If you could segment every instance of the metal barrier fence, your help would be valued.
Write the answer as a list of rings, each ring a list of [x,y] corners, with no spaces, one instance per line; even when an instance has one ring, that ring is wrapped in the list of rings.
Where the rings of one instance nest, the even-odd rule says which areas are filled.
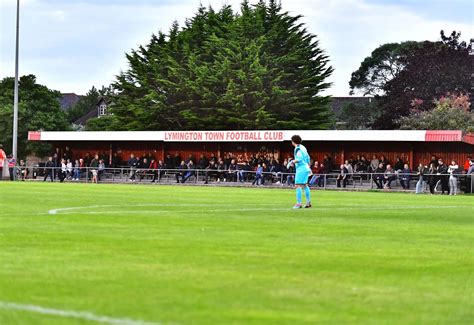
[[[89,167],[68,169],[64,170],[60,167],[16,166],[13,172],[15,180],[43,180],[65,182],[78,182],[123,183],[128,182],[137,183],[144,183],[148,182],[161,184],[165,183],[227,183],[231,185],[243,184],[292,186],[294,182],[294,173],[272,172],[264,172],[260,174],[253,170],[237,170],[233,171],[214,169],[147,169],[125,167],[119,168],[95,168]],[[341,179],[338,172],[324,174],[312,175],[308,180],[310,185],[324,189],[341,187],[345,188],[364,189],[385,188],[390,187],[408,189],[416,188],[415,183],[422,187],[423,192],[436,181],[435,190],[441,186],[449,186],[450,178],[457,189],[467,193],[474,193],[474,175],[455,174],[453,180],[450,174],[424,174],[423,178],[427,180],[419,184],[420,175],[412,173],[413,174],[394,173],[388,180],[383,173],[359,173],[347,174],[346,179]],[[406,175],[409,179],[405,180]]]

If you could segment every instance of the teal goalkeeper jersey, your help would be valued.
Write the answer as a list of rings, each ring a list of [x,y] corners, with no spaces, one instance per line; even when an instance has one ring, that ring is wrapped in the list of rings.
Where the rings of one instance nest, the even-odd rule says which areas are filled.
[[[310,165],[310,158],[306,148],[302,145],[301,144],[294,148],[294,158],[299,162],[295,164],[296,171],[302,171],[309,172],[310,170],[309,163]]]

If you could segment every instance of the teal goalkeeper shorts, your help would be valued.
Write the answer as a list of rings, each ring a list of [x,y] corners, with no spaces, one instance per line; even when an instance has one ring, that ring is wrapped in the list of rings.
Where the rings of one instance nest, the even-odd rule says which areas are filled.
[[[306,170],[298,171],[297,169],[295,176],[295,185],[305,185],[308,183],[308,179],[310,174],[310,172]]]

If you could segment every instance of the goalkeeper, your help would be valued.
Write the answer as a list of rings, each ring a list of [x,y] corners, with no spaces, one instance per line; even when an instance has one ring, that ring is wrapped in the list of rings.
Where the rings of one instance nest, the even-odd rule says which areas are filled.
[[[295,178],[296,195],[297,203],[293,208],[298,209],[302,208],[302,192],[304,187],[306,200],[306,204],[304,208],[311,208],[310,187],[307,185],[308,179],[311,173],[310,164],[310,158],[307,152],[307,150],[302,144],[302,140],[299,135],[295,135],[291,138],[293,147],[295,147],[294,152],[294,160],[289,163],[296,165],[295,166],[296,171]]]

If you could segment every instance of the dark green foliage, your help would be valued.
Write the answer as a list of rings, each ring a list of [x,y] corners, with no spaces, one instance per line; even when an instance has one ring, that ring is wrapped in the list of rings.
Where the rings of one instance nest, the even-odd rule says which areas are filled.
[[[103,86],[101,90],[98,90],[93,86],[86,95],[81,98],[67,113],[68,121],[71,123],[73,123],[78,119],[85,115],[93,109],[95,109],[100,97],[106,95],[109,90]]]
[[[19,158],[23,158],[30,153],[41,155],[49,151],[49,146],[35,142],[27,142],[28,131],[43,130],[53,131],[56,130],[69,130],[69,125],[66,118],[66,114],[61,110],[60,105],[57,99],[62,95],[59,92],[49,89],[45,86],[36,83],[36,77],[32,75],[28,75],[20,78],[19,85],[19,104],[18,127],[18,154]],[[0,83],[0,138],[7,152],[11,152],[12,136],[13,110],[14,78],[4,78]]]
[[[336,128],[341,129],[346,129],[355,130],[362,129],[370,129],[373,123],[380,117],[381,113],[380,109],[376,102],[372,101],[371,103],[361,104],[349,103],[343,106],[340,112],[338,112],[337,117],[338,121],[343,122]]]
[[[184,27],[180,29],[175,22],[167,35],[161,33],[154,35],[147,47],[141,47],[127,55],[130,67],[128,71],[121,73],[114,84],[116,94],[113,99],[112,111],[114,115],[113,129],[135,130],[192,129],[214,130],[220,129],[314,129],[330,127],[332,121],[329,111],[329,97],[320,94],[331,85],[325,81],[333,70],[328,64],[328,58],[320,48],[315,36],[308,33],[299,21],[300,16],[293,17],[283,11],[277,1],[270,1],[267,5],[263,0],[254,7],[243,1],[240,14],[234,13],[230,6],[225,5],[218,12],[201,6],[193,18],[187,20]]]
[[[101,116],[100,118],[93,118],[87,121],[87,122],[84,128],[85,131],[106,131],[113,130],[113,126],[115,122],[115,116],[113,115],[109,115],[105,116]]]
[[[441,40],[437,42],[406,42],[398,44],[386,44],[376,49],[371,56],[365,59],[358,70],[353,73],[350,83],[352,91],[357,90],[362,91],[365,95],[369,94],[377,96],[377,102],[382,112],[381,116],[376,120],[373,126],[380,129],[387,129],[399,127],[396,121],[401,117],[409,115],[412,100],[422,100],[421,110],[430,110],[434,108],[433,100],[451,92],[464,93],[469,92],[470,84],[471,67],[469,57],[469,46],[460,40],[460,33],[453,32],[448,37],[441,30]]]

